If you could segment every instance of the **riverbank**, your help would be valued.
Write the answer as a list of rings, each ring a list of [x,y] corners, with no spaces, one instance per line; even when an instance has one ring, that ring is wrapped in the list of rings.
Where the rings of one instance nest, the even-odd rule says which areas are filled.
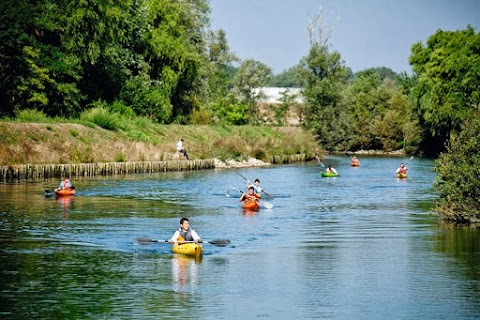
[[[133,162],[116,162],[94,163],[72,164],[26,164],[18,165],[0,166],[0,181],[4,182],[15,180],[32,180],[56,178],[60,178],[65,176],[76,177],[87,177],[117,175],[141,173],[148,173],[174,171],[211,169],[241,168],[246,167],[263,167],[270,166],[273,164],[252,158],[242,161],[236,161],[232,160],[222,161],[218,159],[188,160],[153,161]]]
[[[195,160],[216,159],[226,163],[230,161],[244,162],[251,158],[268,163],[287,163],[295,160],[300,161],[310,160],[322,154],[313,134],[296,127],[213,126],[160,125],[151,123],[138,123],[124,129],[114,130],[107,130],[90,123],[50,123],[3,121],[0,125],[0,165],[45,164],[68,164],[118,162],[173,161],[182,160],[181,154],[176,151],[176,142],[183,137],[185,147],[188,151],[190,158]]]

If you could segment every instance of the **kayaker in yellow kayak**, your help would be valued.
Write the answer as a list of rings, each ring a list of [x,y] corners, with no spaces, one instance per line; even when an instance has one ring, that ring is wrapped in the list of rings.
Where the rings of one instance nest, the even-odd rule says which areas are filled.
[[[180,221],[180,226],[179,230],[175,231],[175,232],[168,242],[171,244],[176,242],[180,244],[182,244],[186,242],[193,242],[200,243],[203,241],[193,229],[190,229],[189,222],[188,218],[182,218]]]
[[[402,163],[401,163],[400,167],[396,170],[396,174],[401,174],[406,175],[408,168],[406,164]]]

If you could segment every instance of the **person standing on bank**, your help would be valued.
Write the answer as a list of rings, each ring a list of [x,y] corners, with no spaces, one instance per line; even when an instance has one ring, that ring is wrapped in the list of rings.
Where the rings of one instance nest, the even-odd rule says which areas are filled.
[[[183,138],[179,140],[176,145],[177,151],[181,153],[185,156],[187,160],[189,160],[188,153],[187,155],[187,151],[188,150],[184,149],[183,144],[184,140]]]
[[[189,222],[188,218],[181,218],[180,223],[180,227],[173,235],[168,241],[171,244],[175,242],[176,242],[183,245],[184,241],[188,242],[191,242],[202,243],[202,240],[198,235],[193,229],[190,229]]]

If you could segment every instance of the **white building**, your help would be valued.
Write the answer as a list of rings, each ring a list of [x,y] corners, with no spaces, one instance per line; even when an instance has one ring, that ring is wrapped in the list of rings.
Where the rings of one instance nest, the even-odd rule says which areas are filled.
[[[299,103],[303,103],[303,97],[301,93],[301,88],[296,88],[274,87],[261,87],[253,89],[254,95],[259,96],[257,95],[261,94],[260,102],[267,104],[277,104],[281,103],[282,93],[288,90],[288,95],[296,95],[295,101]]]

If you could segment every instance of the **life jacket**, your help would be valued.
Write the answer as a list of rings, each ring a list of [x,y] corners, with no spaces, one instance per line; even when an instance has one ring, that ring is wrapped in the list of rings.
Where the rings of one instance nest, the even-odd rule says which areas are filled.
[[[248,193],[247,195],[244,199],[245,202],[249,203],[256,202],[258,198],[259,198],[257,194],[249,195]]]
[[[188,231],[183,231],[181,228],[179,231],[180,235],[178,239],[177,240],[178,242],[185,241],[194,241],[193,237],[191,233],[191,229],[186,230]],[[183,239],[180,239],[181,238]]]

